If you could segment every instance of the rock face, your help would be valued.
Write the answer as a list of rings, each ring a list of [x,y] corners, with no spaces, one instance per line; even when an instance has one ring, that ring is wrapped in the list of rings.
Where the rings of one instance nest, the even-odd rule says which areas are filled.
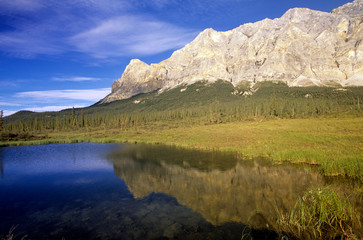
[[[254,23],[248,23],[229,31],[223,32],[218,32],[212,29],[206,29],[182,49],[175,51],[170,58],[156,64],[149,65],[139,60],[133,59],[127,67],[121,78],[114,82],[112,89],[112,93],[104,98],[101,103],[128,98],[136,94],[149,92],[158,89],[165,89],[174,87],[180,84],[189,84],[202,80],[214,81],[220,79],[229,81],[235,85],[244,82],[252,84],[262,81],[284,81],[290,86],[329,86],[333,85],[352,86],[363,86],[363,0],[355,0],[336,9],[329,13],[302,8],[289,9],[281,18],[273,19],[267,19]]]

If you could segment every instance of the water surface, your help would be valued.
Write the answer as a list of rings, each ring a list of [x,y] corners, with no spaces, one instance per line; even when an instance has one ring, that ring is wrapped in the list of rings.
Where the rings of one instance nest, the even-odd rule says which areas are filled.
[[[319,186],[324,184],[321,176],[313,171],[289,166],[273,166],[262,160],[240,160],[236,154],[230,153],[194,151],[156,145],[130,145],[79,143],[77,144],[61,144],[0,148],[0,235],[6,235],[12,226],[17,226],[15,232],[19,236],[28,235],[28,239],[204,239],[240,239],[247,226],[256,229],[272,229],[276,215],[275,208],[290,209],[295,202],[298,195],[310,188]],[[267,239],[275,237],[274,233],[269,231],[254,231],[254,235],[261,234]]]

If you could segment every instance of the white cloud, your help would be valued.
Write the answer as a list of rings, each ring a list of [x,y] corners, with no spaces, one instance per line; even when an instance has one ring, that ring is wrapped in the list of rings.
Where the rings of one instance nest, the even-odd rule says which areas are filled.
[[[3,111],[3,115],[4,117],[9,116],[17,112],[18,111],[4,110]]]
[[[67,81],[76,82],[93,81],[98,81],[103,79],[99,78],[87,77],[83,77],[77,76],[79,77],[53,77],[52,80],[54,81],[58,81],[62,82]]]
[[[96,58],[102,58],[122,56],[133,55],[147,55],[159,53],[167,50],[180,48],[192,40],[199,33],[189,29],[182,28],[165,22],[150,19],[140,16],[120,16],[103,21],[103,22],[98,26],[87,31],[82,32],[70,38],[70,43],[72,44],[81,52],[87,53]]]
[[[4,109],[4,116],[8,116],[16,112],[21,110],[25,110],[37,112],[52,111],[58,111],[74,107],[77,108],[82,108],[91,104],[95,103],[103,98],[111,92],[111,88],[101,88],[97,89],[92,89],[76,90],[72,89],[68,90],[58,90],[40,91],[36,91],[18,92],[12,96],[13,102],[0,101],[0,109]]]
[[[42,91],[38,91],[20,92],[15,94],[15,97],[21,98],[25,98],[34,100],[38,100],[43,102],[48,101],[73,100],[78,100],[91,101],[96,102],[103,98],[112,91],[110,88],[102,88],[98,89],[94,89],[76,90],[56,90]]]
[[[125,7],[124,1],[114,0],[105,0],[103,1],[93,0],[0,0],[0,16],[6,16],[6,20],[3,24],[9,28],[3,28],[0,34],[0,50],[11,56],[23,58],[32,58],[41,55],[58,55],[71,52],[75,50],[73,46],[68,45],[66,39],[79,32],[90,28],[103,19],[115,14]]]
[[[55,105],[45,106],[40,106],[28,107],[16,110],[3,110],[3,115],[4,117],[9,116],[19,111],[23,110],[35,112],[45,112],[60,111],[65,109],[76,108],[83,108],[87,106],[85,105],[80,105],[74,104],[76,105],[69,105],[59,106]]]
[[[56,111],[60,111],[65,109],[69,109],[74,107],[75,108],[82,108],[86,106],[84,105],[75,105],[73,106],[52,106],[34,107],[25,108],[22,110],[26,110],[36,112],[43,112]]]
[[[177,1],[155,0],[151,1],[139,0],[132,1],[120,0],[106,0],[102,1],[92,0],[0,0],[0,16],[9,16],[4,25],[10,27],[0,32],[0,51],[15,57],[26,58],[33,58],[39,55],[59,55],[67,53],[78,52],[102,59],[124,56],[135,57],[132,55],[148,55],[182,47],[198,34],[193,30],[181,27],[145,16],[145,8],[152,5],[159,9]],[[130,12],[141,12],[141,15],[130,15]]]
[[[20,106],[20,104],[14,103],[4,102],[0,102],[0,106]]]

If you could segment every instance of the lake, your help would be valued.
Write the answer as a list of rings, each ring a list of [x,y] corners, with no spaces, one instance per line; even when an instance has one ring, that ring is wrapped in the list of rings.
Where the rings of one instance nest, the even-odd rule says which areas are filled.
[[[276,216],[276,209],[288,210],[295,204],[297,197],[310,188],[322,186],[326,183],[321,175],[308,167],[300,167],[284,165],[274,166],[264,159],[244,160],[235,153],[209,152],[182,149],[169,146],[151,145],[76,143],[78,144],[59,144],[0,148],[0,236],[5,236],[14,225],[14,233],[18,239],[25,235],[30,239],[237,239],[252,230],[255,237],[270,239],[276,238],[276,233],[267,229],[273,229]]]

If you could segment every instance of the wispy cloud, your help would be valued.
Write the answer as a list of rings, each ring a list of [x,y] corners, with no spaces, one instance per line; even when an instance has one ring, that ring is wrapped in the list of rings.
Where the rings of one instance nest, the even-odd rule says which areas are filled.
[[[93,81],[98,81],[102,80],[101,78],[87,77],[83,77],[79,76],[77,77],[53,77],[52,79],[53,81],[66,82],[64,81],[76,82]]]
[[[150,55],[180,48],[192,40],[202,29],[195,29],[188,27],[182,27],[175,23],[175,19],[184,19],[192,16],[201,15],[205,19],[214,17],[239,4],[257,0],[195,0],[101,0],[0,0],[0,21],[2,21],[2,28],[0,32],[0,51],[9,55],[22,58],[32,58],[42,55],[59,55],[77,52],[91,57],[105,59],[126,56],[130,57]],[[160,19],[164,16],[174,16],[165,19],[174,19],[174,23]]]
[[[4,102],[0,102],[0,106],[20,106],[20,104],[14,103]]]
[[[0,0],[0,17],[6,16],[3,22],[4,27],[0,33],[0,51],[12,56],[23,58],[32,58],[41,55],[57,55],[74,51],[73,46],[68,45],[66,40],[71,36],[94,26],[100,21],[121,11],[125,6],[127,1],[111,0],[98,1],[94,0],[61,0]]]
[[[110,88],[102,88],[98,89],[94,89],[76,90],[56,90],[42,91],[38,91],[20,92],[15,94],[15,97],[20,98],[26,98],[30,100],[48,101],[47,102],[58,100],[56,101],[67,100],[76,100],[91,101],[96,102],[103,98],[112,91]]]
[[[143,3],[158,9],[161,9],[170,5],[177,3],[177,0],[145,0],[147,1],[142,1]]]
[[[7,16],[5,24],[9,27],[0,32],[0,51],[12,56],[24,58],[33,58],[39,55],[58,55],[68,53],[77,52],[97,58],[111,58],[123,56],[140,55],[148,55],[182,47],[196,36],[196,31],[159,20],[142,11],[137,15],[130,15],[130,12],[138,12],[137,8],[143,5],[152,5],[158,8],[168,5],[170,1],[160,0],[154,0],[149,2],[144,0],[137,0],[132,2],[124,0],[106,0],[102,1],[90,0],[65,0],[61,1],[55,0],[1,0],[0,5],[0,16]]]
[[[5,81],[1,80],[0,83],[0,87],[2,88],[17,87],[18,85],[19,84],[15,81]]]
[[[168,50],[182,47],[194,38],[197,34],[197,32],[189,29],[184,29],[168,23],[161,21],[149,19],[141,16],[121,16],[106,20],[96,27],[84,32],[78,34],[70,38],[70,43],[74,45],[78,50],[78,51],[87,53],[97,58],[102,58],[131,55],[146,55],[158,53]]]
[[[21,110],[25,110],[27,111],[38,112],[45,112],[60,111],[65,109],[76,108],[82,108],[87,106],[85,105],[66,105],[62,106],[54,105],[55,106],[50,105],[52,106],[30,107],[22,108]],[[19,111],[20,111],[20,108],[19,110],[3,110],[3,115],[4,117],[9,116]]]
[[[3,10],[1,11],[6,11],[11,13],[16,12],[30,12],[38,10],[42,8],[43,6],[42,1],[36,0],[1,0],[0,2],[0,6]]]
[[[226,6],[226,5],[235,6],[236,3],[242,3],[246,2],[259,1],[257,0],[197,0],[199,1],[191,0],[134,0],[135,3],[142,6],[148,6],[160,10],[162,10],[168,7],[171,7],[175,9],[181,10],[185,13],[192,11],[205,12],[203,11],[217,10]]]
[[[17,112],[18,111],[8,110],[3,110],[3,115],[4,117],[9,116]]]
[[[40,54],[53,55],[62,53],[65,51],[59,45],[55,44],[55,41],[52,41],[50,37],[36,37],[42,34],[34,30],[31,30],[27,32],[20,30],[18,32],[0,33],[0,50],[11,56],[21,58],[32,58]]]
[[[76,105],[72,106],[51,106],[35,107],[31,107],[23,109],[26,110],[36,112],[43,112],[56,111],[60,111],[66,109],[73,108],[82,108],[86,106],[84,105]]]

